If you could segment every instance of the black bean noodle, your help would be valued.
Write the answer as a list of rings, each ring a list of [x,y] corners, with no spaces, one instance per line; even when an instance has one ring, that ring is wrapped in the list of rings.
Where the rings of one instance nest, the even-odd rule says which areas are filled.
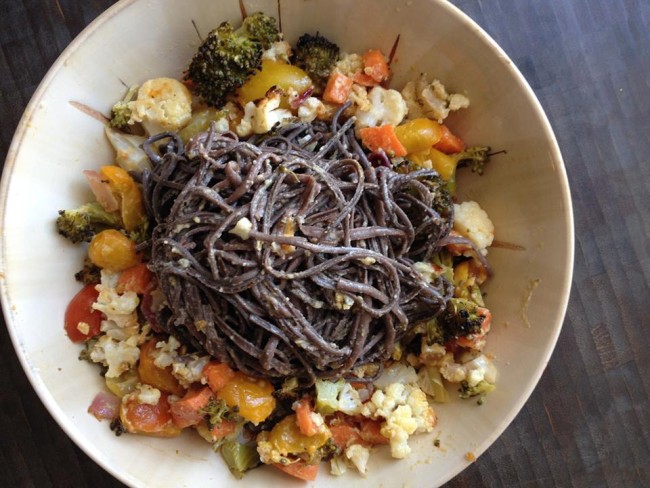
[[[412,267],[415,262],[427,260],[440,249],[440,241],[448,236],[453,222],[453,206],[436,172],[425,169],[403,175],[384,165],[374,166],[353,135],[353,118],[340,125],[338,114],[331,123],[294,123],[267,135],[241,140],[231,132],[219,133],[214,128],[193,138],[186,148],[176,133],[159,134],[146,142],[145,150],[153,162],[153,170],[142,175],[146,208],[153,225],[149,264],[168,303],[158,314],[159,327],[245,373],[275,379],[296,376],[308,385],[318,378],[334,378],[349,375],[389,359],[398,340],[419,321],[435,316],[445,305],[453,292],[452,285],[440,276],[430,283]]]

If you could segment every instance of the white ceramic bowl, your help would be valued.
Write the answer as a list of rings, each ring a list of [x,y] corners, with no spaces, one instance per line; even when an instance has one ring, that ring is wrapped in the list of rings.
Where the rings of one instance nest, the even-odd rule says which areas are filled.
[[[404,461],[392,461],[385,449],[373,454],[367,479],[353,474],[336,479],[323,472],[314,486],[433,486],[447,481],[467,466],[466,452],[479,456],[505,429],[529,397],[549,359],[561,327],[569,293],[573,260],[572,210],[565,170],[552,130],[534,94],[506,54],[470,19],[445,0],[344,1],[332,0],[281,1],[282,28],[290,42],[304,32],[319,31],[351,53],[377,46],[388,53],[396,36],[400,34],[394,87],[420,72],[427,72],[471,97],[471,109],[449,119],[449,124],[471,144],[486,144],[508,152],[495,158],[483,177],[467,174],[461,181],[462,196],[479,201],[496,223],[496,239],[521,246],[522,250],[493,248],[488,255],[496,272],[486,291],[494,319],[488,350],[495,356],[500,372],[498,388],[481,408],[473,401],[458,401],[437,407],[439,422],[434,434],[412,437],[413,454]],[[106,114],[128,85],[161,75],[179,76],[199,42],[192,20],[203,34],[225,19],[237,22],[241,18],[238,0],[125,0],[115,5],[93,22],[64,52],[42,82],[25,112],[8,155],[2,182],[2,215],[1,294],[6,321],[21,361],[40,398],[68,435],[101,466],[126,484],[139,487],[224,486],[287,486],[291,481],[272,468],[254,470],[239,482],[232,478],[218,456],[192,432],[171,441],[133,435],[116,438],[105,423],[99,423],[85,411],[102,384],[96,368],[77,360],[79,349],[63,333],[62,318],[66,303],[78,288],[72,274],[79,268],[83,251],[57,236],[53,223],[58,209],[75,207],[89,198],[81,171],[113,161],[101,124],[69,103],[75,100]],[[275,0],[245,2],[249,11],[263,10],[276,16],[279,3]],[[433,439],[441,440],[441,448],[434,448]]]

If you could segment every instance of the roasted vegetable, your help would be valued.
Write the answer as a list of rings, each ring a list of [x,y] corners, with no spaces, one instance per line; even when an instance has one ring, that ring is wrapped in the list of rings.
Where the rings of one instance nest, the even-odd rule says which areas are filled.
[[[264,48],[280,38],[276,20],[261,13],[247,17],[240,29],[235,30],[229,22],[225,22],[208,34],[207,38],[203,42],[194,56],[184,78],[189,81],[192,89],[198,95],[210,106],[220,107],[225,103],[226,97],[242,85],[261,65],[262,53]]]
[[[337,45],[317,33],[315,36],[310,34],[305,34],[300,37],[295,47],[293,56],[292,63],[300,67],[322,88],[327,81],[333,67],[338,59],[340,50]]]

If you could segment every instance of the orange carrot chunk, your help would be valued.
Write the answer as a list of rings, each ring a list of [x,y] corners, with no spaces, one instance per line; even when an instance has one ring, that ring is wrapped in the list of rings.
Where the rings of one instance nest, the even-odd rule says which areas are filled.
[[[183,428],[198,424],[205,417],[201,411],[209,402],[213,395],[212,390],[208,387],[202,388],[189,390],[184,397],[171,404],[170,408],[172,417],[175,423],[178,427]]]
[[[224,386],[234,378],[235,372],[226,364],[215,361],[211,361],[203,368],[202,375],[207,381],[209,388],[215,393],[222,389]]]
[[[376,82],[380,83],[389,77],[389,66],[387,60],[381,51],[377,49],[366,51],[362,56],[364,68],[363,73],[367,75]]]
[[[121,294],[130,291],[140,295],[143,294],[147,291],[152,278],[152,274],[145,263],[139,263],[123,271],[120,275],[117,282],[116,291]]]
[[[276,468],[296,478],[307,481],[314,481],[317,476],[319,468],[319,464],[308,464],[303,461],[297,461],[293,463],[285,465],[278,463],[273,464]]]
[[[304,396],[297,404],[295,408],[296,415],[298,426],[302,434],[312,437],[318,433],[318,429],[311,415],[313,411],[311,404],[311,398],[308,396]]]
[[[394,126],[390,125],[386,125],[378,127],[369,127],[360,129],[359,133],[361,137],[362,142],[367,148],[373,152],[378,152],[382,150],[388,155],[392,157],[401,157],[407,154],[406,149],[396,136]]]
[[[452,133],[448,127],[444,124],[440,124],[440,139],[433,147],[438,150],[446,154],[452,154],[460,152],[465,149],[465,144],[463,140],[459,137]]]
[[[343,74],[334,72],[330,76],[323,94],[323,100],[331,103],[342,104],[347,100],[353,84],[353,80]]]

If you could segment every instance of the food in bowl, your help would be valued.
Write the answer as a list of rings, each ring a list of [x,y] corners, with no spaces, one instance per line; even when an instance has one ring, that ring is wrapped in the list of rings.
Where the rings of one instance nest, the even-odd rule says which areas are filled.
[[[114,432],[173,437],[192,427],[219,451],[236,477],[261,464],[269,464],[299,479],[314,479],[323,460],[335,475],[354,469],[365,475],[371,447],[387,443],[394,459],[408,456],[410,435],[432,431],[437,418],[430,402],[446,402],[451,384],[464,397],[482,398],[495,388],[496,367],[483,351],[492,320],[480,288],[492,272],[485,256],[494,236],[494,226],[477,201],[454,202],[457,168],[467,166],[481,174],[490,154],[488,147],[469,147],[443,123],[450,112],[468,108],[469,100],[463,94],[450,94],[441,82],[421,74],[399,90],[390,87],[392,54],[372,49],[360,54],[343,54],[337,45],[319,34],[304,34],[293,47],[283,40],[275,19],[260,13],[246,17],[238,29],[224,22],[207,36],[189,63],[184,79],[153,78],[132,89],[114,107],[105,133],[115,149],[115,164],[84,172],[97,200],[59,214],[57,230],[74,242],[89,242],[87,262],[77,276],[85,285],[69,304],[64,325],[71,340],[85,344],[82,356],[101,366],[109,392],[99,393],[88,410],[97,417],[110,420]]]

